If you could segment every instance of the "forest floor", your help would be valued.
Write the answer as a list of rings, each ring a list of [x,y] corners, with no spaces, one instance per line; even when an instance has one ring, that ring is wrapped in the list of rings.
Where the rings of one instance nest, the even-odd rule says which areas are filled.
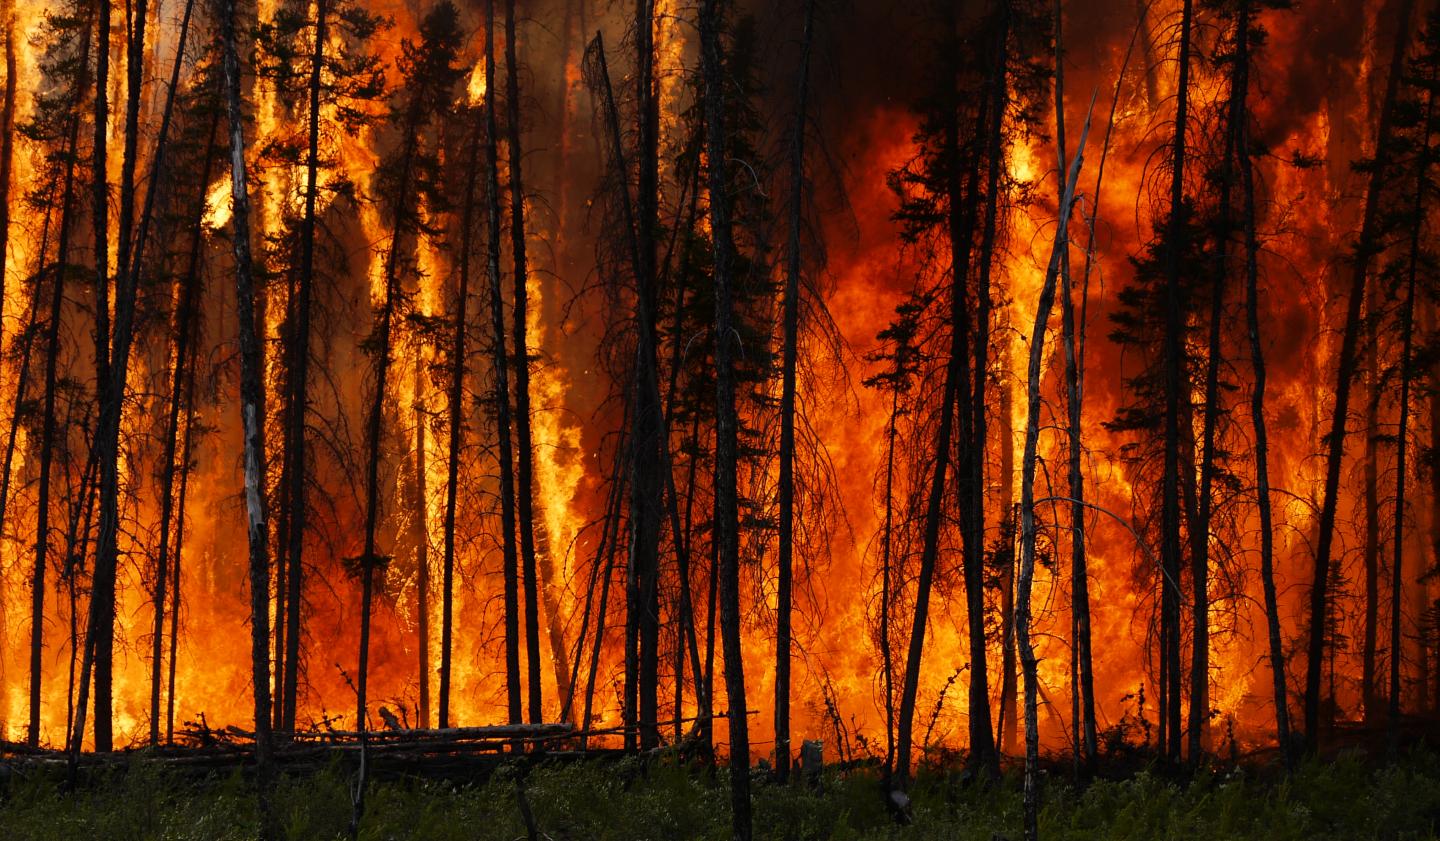
[[[1047,783],[1041,823],[1042,839],[1436,839],[1440,821],[1440,753],[1418,748],[1394,764],[1377,764],[1354,753],[1305,764],[1289,778],[1268,766],[1239,766],[1178,776],[1153,767],[1079,787],[1055,776]],[[11,841],[55,839],[182,840],[248,839],[257,837],[254,786],[241,771],[210,772],[202,777],[138,759],[91,776],[73,791],[64,792],[60,772],[14,772],[0,782],[0,837]],[[866,768],[842,774],[831,769],[817,788],[757,781],[754,793],[756,839],[979,839],[1019,838],[1022,816],[1018,774],[1013,771],[998,785],[976,786],[961,772],[927,772],[914,784],[908,825],[898,823],[885,804],[877,776]],[[626,759],[617,761],[544,764],[525,770],[523,788],[540,839],[729,839],[727,775]],[[360,839],[526,840],[514,766],[503,766],[482,782],[462,783],[409,778],[372,782]],[[273,801],[288,840],[346,838],[354,770],[337,765],[317,772],[282,777]]]

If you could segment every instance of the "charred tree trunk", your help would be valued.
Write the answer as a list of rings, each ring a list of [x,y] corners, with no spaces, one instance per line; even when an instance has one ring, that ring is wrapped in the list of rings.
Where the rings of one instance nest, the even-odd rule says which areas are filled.
[[[274,836],[269,800],[270,755],[271,751],[268,588],[269,576],[267,517],[264,483],[264,428],[259,406],[263,386],[258,333],[254,307],[255,295],[250,238],[250,209],[245,157],[244,118],[242,105],[236,0],[225,0],[221,9],[223,37],[223,67],[229,132],[232,215],[232,238],[241,371],[240,376],[241,410],[244,439],[244,468],[251,599],[251,646],[256,765],[260,780],[261,838]]]
[[[1070,496],[1072,672],[1073,737],[1078,745],[1077,755],[1086,767],[1093,766],[1097,752],[1097,731],[1090,620],[1088,568],[1086,549],[1086,496],[1082,462],[1085,315],[1090,255],[1093,245],[1093,241],[1087,243],[1087,258],[1080,311],[1077,315],[1068,251],[1061,255],[1061,295],[1067,418],[1067,471]],[[1057,122],[1063,119],[1063,42],[1057,33],[1056,85]],[[1111,118],[1096,184],[1093,213],[1098,214],[1098,203],[1108,143],[1109,128],[1113,127],[1114,108],[1112,104]],[[1064,130],[1056,132],[1060,142],[1058,161],[1062,168],[1065,161]],[[1062,9],[1056,0],[1056,32],[1062,33]]]
[[[93,447],[98,457],[100,506],[99,525],[92,581],[86,651],[82,661],[75,739],[76,752],[82,739],[92,674],[94,681],[94,725],[95,749],[102,752],[113,749],[112,684],[118,517],[118,440],[111,442],[109,415],[120,407],[111,391],[110,354],[109,240],[108,227],[109,188],[107,173],[110,20],[111,0],[97,0],[96,63],[92,159],[93,180],[92,211],[96,305],[96,385],[99,414]]]
[[[943,150],[946,159],[947,227],[951,260],[950,339],[935,447],[923,524],[922,544],[911,631],[908,644],[896,730],[896,755],[895,770],[900,789],[908,783],[915,706],[931,592],[938,553],[947,475],[955,436],[956,415],[961,421],[960,441],[966,441],[965,428],[969,421],[969,346],[970,302],[967,280],[978,207],[979,156],[971,155],[967,161],[962,157],[959,113],[951,107],[944,127]],[[983,132],[988,124],[989,97],[982,99],[975,123],[976,132]],[[951,16],[946,19],[947,33],[957,32],[958,22]]]
[[[508,378],[509,365],[504,322],[504,306],[500,267],[501,199],[499,183],[498,122],[495,110],[494,0],[487,0],[485,47],[485,163],[487,218],[487,261],[492,329],[492,352],[495,382],[493,396],[497,419],[497,444],[500,475],[503,566],[505,660],[508,716],[510,724],[522,721],[519,651],[519,604],[513,458]]]
[[[527,713],[532,724],[543,720],[540,653],[539,608],[533,493],[533,448],[530,421],[528,319],[527,287],[528,275],[522,158],[515,10],[515,0],[505,0],[507,134],[513,274],[513,329],[515,384],[515,424],[517,464],[516,482],[519,538],[525,605],[525,630],[527,673]]]
[[[169,559],[176,455],[179,435],[179,417],[184,386],[184,375],[193,331],[191,325],[197,315],[199,278],[197,265],[203,240],[203,219],[205,208],[205,194],[202,185],[194,213],[188,269],[177,281],[176,298],[177,303],[172,325],[174,370],[172,376],[161,465],[161,506],[160,533],[153,595],[154,617],[151,651],[151,702],[150,741],[153,746],[159,743],[160,725],[160,694],[165,612],[169,572]],[[194,2],[188,0],[182,20],[170,85],[166,100],[164,124],[168,130]],[[209,184],[211,163],[219,124],[218,114],[212,124],[201,185]],[[147,197],[147,211],[154,205]]]
[[[415,361],[414,384],[414,406],[415,440],[413,492],[409,501],[412,509],[411,540],[414,546],[417,575],[417,675],[419,694],[417,714],[422,728],[430,728],[430,571],[428,526],[427,449],[426,425],[428,421],[428,413],[424,405],[423,379],[425,375],[423,356],[417,349]]]
[[[1184,369],[1185,324],[1182,309],[1182,258],[1188,211],[1185,204],[1184,179],[1187,147],[1191,38],[1193,16],[1191,0],[1184,0],[1179,32],[1179,75],[1177,84],[1175,125],[1172,141],[1169,216],[1165,238],[1164,331],[1164,409],[1161,547],[1162,577],[1162,657],[1165,674],[1161,730],[1163,754],[1172,761],[1180,759],[1181,727],[1180,581],[1183,549],[1181,538],[1181,431],[1182,401],[1186,400]]]
[[[1378,251],[1377,234],[1380,221],[1380,197],[1389,163],[1393,114],[1411,36],[1411,23],[1415,0],[1401,0],[1397,29],[1377,134],[1374,163],[1371,169],[1364,212],[1354,260],[1341,346],[1337,364],[1337,380],[1330,432],[1326,437],[1326,467],[1324,496],[1319,518],[1310,600],[1305,697],[1305,732],[1308,750],[1317,747],[1320,726],[1321,690],[1329,606],[1328,593],[1332,549],[1351,390],[1358,366],[1358,345],[1362,309],[1371,262]]]
[[[963,422],[957,466],[967,608],[970,675],[968,730],[970,767],[993,779],[999,777],[999,761],[991,718],[985,612],[985,471],[988,446],[986,398],[991,377],[989,357],[991,338],[991,279],[996,251],[998,219],[1002,210],[1001,177],[1004,167],[1004,125],[1009,102],[1008,74],[1011,13],[1010,0],[998,0],[994,14],[993,50],[982,92],[990,99],[985,144],[986,172],[984,192],[985,208],[978,262],[974,340],[973,386],[968,391],[969,405],[962,399],[959,411],[972,413],[968,425]]]
[[[731,226],[726,125],[725,54],[722,39],[722,11],[719,0],[702,0],[699,12],[706,135],[710,215],[713,240],[715,296],[716,429],[715,481],[719,592],[730,740],[730,777],[733,841],[750,841],[752,830],[749,782],[749,742],[740,609],[736,386],[734,370],[734,318],[732,298],[735,247]]]
[[[1381,398],[1377,355],[1372,351],[1376,346],[1377,301],[1371,300],[1361,306],[1370,311],[1361,315],[1365,325],[1367,344],[1372,350],[1367,359],[1363,376],[1366,388],[1363,479],[1364,531],[1363,547],[1364,585],[1362,675],[1362,703],[1364,721],[1371,723],[1378,719],[1383,705],[1382,686],[1376,675],[1380,593],[1380,532],[1379,467],[1379,405]]]
[[[11,221],[10,201],[14,151],[16,100],[18,89],[17,51],[15,45],[15,16],[12,2],[5,5],[2,15],[4,50],[5,76],[3,91],[3,101],[0,105],[0,340],[3,340],[3,321],[8,263],[8,250]]]
[[[314,280],[315,246],[319,186],[322,78],[329,25],[330,0],[317,0],[315,15],[315,42],[309,70],[305,171],[304,211],[300,221],[300,263],[293,275],[293,321],[287,361],[285,452],[289,460],[284,497],[289,509],[285,551],[285,625],[280,713],[282,728],[290,732],[294,730],[298,700],[299,663],[304,574],[304,549],[308,510],[306,487],[308,474],[307,435],[311,316]]]
[[[476,121],[467,153],[466,180],[462,201],[458,275],[458,284],[452,310],[453,328],[450,352],[450,377],[448,397],[448,434],[447,479],[443,531],[442,606],[438,726],[443,729],[450,726],[451,672],[453,637],[453,602],[456,543],[456,514],[461,454],[464,446],[464,424],[463,403],[466,368],[466,322],[473,244],[476,175],[479,168],[479,156],[482,133],[486,130]]]
[[[790,701],[791,631],[795,485],[794,468],[797,361],[801,286],[801,232],[805,178],[805,142],[810,57],[815,0],[807,0],[804,7],[800,69],[798,75],[795,119],[790,149],[791,187],[790,227],[786,260],[786,281],[783,308],[782,390],[780,408],[781,434],[779,460],[778,587],[774,724],[776,768],[777,777],[783,782],[788,778],[791,761],[790,738]]]
[[[1261,572],[1277,730],[1277,744],[1287,765],[1291,762],[1289,715],[1284,653],[1274,572],[1274,537],[1268,461],[1268,426],[1265,414],[1265,398],[1267,374],[1259,320],[1258,258],[1259,246],[1256,228],[1255,190],[1248,130],[1248,98],[1250,56],[1249,25],[1252,13],[1250,0],[1241,0],[1233,70],[1234,96],[1240,97],[1239,120],[1231,125],[1238,134],[1239,166],[1242,193],[1245,246],[1246,308],[1247,331],[1254,377],[1250,405],[1254,437],[1258,511],[1260,519],[1260,538]]]
[[[46,328],[46,355],[36,522],[35,560],[31,582],[31,628],[28,744],[33,747],[39,744],[41,693],[43,678],[44,581],[48,570],[50,486],[56,428],[55,397],[59,352],[59,329],[72,227],[72,205],[76,176],[81,106],[88,75],[89,45],[88,28],[73,96],[73,111],[68,131],[56,256],[49,273],[53,274],[49,313]],[[0,523],[3,523],[9,489],[11,466],[27,383],[33,339],[27,329],[24,340],[14,408],[3,468],[3,487],[0,491]],[[42,298],[39,283],[45,276],[51,214],[47,211],[43,224],[29,320],[31,328],[35,325]]]
[[[1024,781],[1024,824],[1027,841],[1038,839],[1039,786],[1038,661],[1031,639],[1031,602],[1036,558],[1035,479],[1041,408],[1040,389],[1045,335],[1055,296],[1056,283],[1064,250],[1069,247],[1068,226],[1089,129],[1088,113],[1075,156],[1070,166],[1061,198],[1055,241],[1037,306],[1035,321],[1031,334],[1028,373],[1026,435],[1022,462],[1020,516],[1021,522],[1021,557],[1017,579],[1015,623],[1024,681],[1024,698],[1026,751]]]
[[[641,750],[658,746],[659,547],[664,487],[660,452],[667,449],[659,390],[655,327],[659,117],[654,75],[654,0],[637,0],[635,19],[637,69],[635,77],[638,176],[633,229],[637,327],[639,335],[633,389],[633,419],[630,497],[631,544],[628,561],[627,632],[629,729],[635,730]]]
[[[179,464],[180,480],[175,520],[175,547],[172,568],[172,594],[169,615],[169,655],[168,660],[166,722],[166,745],[173,745],[176,696],[176,682],[179,614],[182,602],[181,593],[186,510],[194,429],[195,391],[198,341],[192,339],[190,357],[187,364],[186,400],[187,414]]]
[[[1420,147],[1416,152],[1415,188],[1409,213],[1408,248],[1404,298],[1399,311],[1401,338],[1401,345],[1398,363],[1400,380],[1399,417],[1396,447],[1394,517],[1393,521],[1390,608],[1391,612],[1388,715],[1389,749],[1392,757],[1398,757],[1400,746],[1402,647],[1405,526],[1407,498],[1410,403],[1413,379],[1417,367],[1414,352],[1415,311],[1421,259],[1421,239],[1423,235],[1431,158],[1431,134],[1436,108],[1436,95],[1433,88],[1426,88],[1423,118],[1419,124],[1421,135]]]

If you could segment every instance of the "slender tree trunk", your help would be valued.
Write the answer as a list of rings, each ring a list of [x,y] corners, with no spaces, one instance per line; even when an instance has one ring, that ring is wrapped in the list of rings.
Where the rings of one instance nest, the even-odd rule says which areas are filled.
[[[1362,675],[1362,693],[1363,719],[1371,724],[1379,717],[1382,706],[1382,689],[1376,674],[1378,633],[1380,565],[1379,449],[1378,444],[1379,404],[1381,397],[1377,355],[1372,352],[1366,360],[1366,370],[1363,375],[1366,387],[1363,481],[1364,525],[1363,547],[1364,585]],[[1365,324],[1367,344],[1372,349],[1376,347],[1375,300],[1368,301],[1369,317],[1361,316]]]
[[[1165,675],[1162,739],[1163,752],[1171,761],[1180,759],[1181,731],[1180,579],[1183,549],[1181,539],[1180,462],[1182,401],[1186,400],[1184,369],[1184,325],[1181,274],[1187,223],[1184,190],[1189,98],[1191,35],[1193,16],[1191,0],[1183,0],[1179,34],[1179,75],[1177,84],[1175,125],[1172,142],[1169,216],[1165,250],[1164,323],[1164,463],[1162,485],[1162,629]]]
[[[1072,718],[1077,757],[1088,767],[1093,766],[1097,751],[1097,731],[1093,676],[1089,604],[1088,566],[1086,554],[1085,487],[1082,465],[1083,405],[1083,318],[1077,319],[1068,250],[1061,255],[1062,342],[1064,351],[1067,421],[1067,466],[1070,497],[1072,670]],[[1055,13],[1057,38],[1056,79],[1057,125],[1063,125],[1063,26],[1061,1],[1057,0]],[[1064,131],[1057,130],[1059,166],[1064,166],[1066,156]],[[1098,204],[1099,186],[1098,180],[1094,201]],[[1103,175],[1104,152],[1099,172]],[[1087,283],[1089,261],[1087,245]]]
[[[1430,135],[1434,121],[1436,98],[1434,88],[1427,88],[1424,118],[1419,124],[1422,135],[1421,147],[1416,153],[1415,191],[1410,212],[1405,298],[1400,310],[1401,348],[1398,362],[1400,379],[1399,418],[1396,448],[1395,483],[1395,508],[1393,522],[1390,606],[1391,614],[1388,723],[1391,758],[1398,756],[1400,745],[1402,646],[1405,528],[1407,497],[1410,399],[1413,379],[1416,367],[1413,357],[1417,283],[1421,258],[1421,239],[1425,224],[1425,213],[1431,153]]]
[[[167,597],[171,527],[174,499],[175,460],[179,434],[179,416],[184,387],[184,376],[192,332],[191,323],[196,316],[199,280],[197,270],[204,232],[205,190],[203,186],[198,192],[197,206],[194,211],[188,270],[176,281],[172,357],[174,361],[161,464],[161,504],[160,531],[153,596],[154,616],[151,653],[150,743],[159,744],[161,679],[165,612]],[[167,117],[172,110],[194,0],[188,0],[181,24],[174,68],[166,104]],[[219,121],[218,112],[211,126],[201,184],[208,185]]]
[[[191,469],[191,453],[194,428],[195,392],[198,341],[192,339],[190,355],[187,365],[186,406],[187,415],[180,459],[180,483],[176,511],[174,560],[172,567],[172,594],[169,616],[169,650],[167,684],[166,731],[166,745],[173,745],[176,692],[179,614],[182,602],[181,595],[185,525],[185,513]]]
[[[775,740],[776,774],[782,783],[788,778],[791,761],[790,734],[790,699],[791,633],[795,485],[794,469],[796,390],[802,259],[801,243],[805,174],[805,135],[807,127],[807,100],[815,0],[807,0],[804,7],[800,69],[798,75],[795,118],[790,148],[790,228],[786,260],[786,281],[783,313],[782,390],[780,408],[781,429],[779,475],[778,586],[774,728]]]
[[[629,618],[635,651],[632,682],[636,696],[631,708],[632,724],[638,726],[639,748],[648,749],[658,746],[659,546],[664,487],[660,449],[668,449],[660,400],[655,335],[656,240],[658,221],[658,164],[659,118],[654,73],[654,0],[637,0],[635,18],[637,69],[635,76],[638,181],[635,203],[636,316],[640,335],[634,391],[636,431],[632,434],[631,527]]]
[[[313,292],[319,168],[319,143],[323,120],[321,110],[322,76],[325,64],[325,47],[328,41],[330,0],[317,0],[315,15],[315,42],[309,70],[305,191],[300,234],[300,263],[294,275],[294,320],[287,364],[289,394],[286,415],[285,446],[289,462],[285,499],[289,507],[285,568],[285,643],[281,706],[282,727],[293,732],[296,720],[304,572],[304,543],[307,529],[308,509],[307,499],[308,451],[307,431],[311,317]]]
[[[890,622],[896,577],[893,568],[894,487],[897,429],[900,390],[897,385],[892,397],[887,434],[884,489],[885,510],[881,550],[881,567],[882,583],[879,622],[879,644],[882,663],[882,680],[884,685],[886,750],[883,781],[888,788],[895,772],[896,740],[896,722],[893,657],[891,649]]]
[[[1374,164],[1371,170],[1364,213],[1354,261],[1345,322],[1337,367],[1337,381],[1330,432],[1326,437],[1326,469],[1323,501],[1319,517],[1310,600],[1305,697],[1305,731],[1309,750],[1316,747],[1319,735],[1322,679],[1328,612],[1328,594],[1331,558],[1351,389],[1356,374],[1361,313],[1371,263],[1378,249],[1377,237],[1380,220],[1380,197],[1389,165],[1393,112],[1411,38],[1411,23],[1415,0],[1402,0],[1398,15],[1396,36],[1377,133]]]
[[[1252,13],[1250,0],[1241,0],[1233,70],[1234,96],[1241,97],[1240,120],[1232,125],[1232,130],[1239,132],[1239,162],[1243,203],[1243,220],[1245,243],[1247,331],[1254,375],[1250,405],[1254,437],[1258,509],[1260,518],[1261,570],[1277,731],[1277,744],[1288,767],[1291,762],[1289,714],[1284,652],[1274,571],[1274,537],[1268,461],[1268,427],[1265,415],[1266,368],[1259,319],[1258,263],[1259,245],[1256,230],[1255,190],[1248,129],[1249,46],[1249,23]]]
[[[734,320],[732,294],[735,248],[731,226],[726,125],[725,55],[722,43],[722,11],[718,0],[702,0],[699,12],[709,186],[710,214],[714,256],[716,397],[716,541],[718,545],[720,604],[730,740],[730,782],[732,806],[732,833],[735,841],[750,841],[752,830],[749,782],[749,744],[740,609],[736,388],[734,373]]]
[[[1226,113],[1227,128],[1219,176],[1215,251],[1212,278],[1202,429],[1198,499],[1198,516],[1192,527],[1192,601],[1193,619],[1191,672],[1192,680],[1188,721],[1190,760],[1198,764],[1205,750],[1209,719],[1209,547],[1213,506],[1217,430],[1220,413],[1220,373],[1223,363],[1222,325],[1231,240],[1234,231],[1233,194],[1237,171],[1235,160],[1244,150],[1238,148],[1241,122],[1248,118],[1245,103],[1245,93],[1239,86],[1248,83],[1248,77],[1238,69],[1232,69],[1230,97]],[[1238,20],[1237,38],[1248,38],[1249,19],[1242,16]]]
[[[5,293],[7,288],[8,252],[11,219],[10,200],[13,165],[16,101],[18,86],[17,51],[15,45],[15,19],[13,0],[9,0],[0,12],[3,18],[0,22],[3,29],[5,76],[3,91],[3,101],[0,105],[0,348],[3,348],[3,322]]]
[[[1069,247],[1068,228],[1090,123],[1088,113],[1075,156],[1070,166],[1061,199],[1056,237],[1037,307],[1035,322],[1031,335],[1028,367],[1027,422],[1022,464],[1020,516],[1021,520],[1021,559],[1018,572],[1015,622],[1024,681],[1024,695],[1026,751],[1024,786],[1025,836],[1031,841],[1038,838],[1038,811],[1039,805],[1038,660],[1031,641],[1031,602],[1036,554],[1037,535],[1034,486],[1040,425],[1040,382],[1042,370],[1044,340],[1055,296],[1056,282],[1064,250]]]
[[[270,725],[269,619],[267,515],[264,482],[264,430],[259,405],[263,386],[258,333],[254,307],[255,295],[250,238],[250,208],[245,156],[244,119],[242,107],[236,0],[225,0],[222,7],[223,65],[229,131],[231,172],[232,229],[240,368],[241,415],[244,438],[244,465],[251,600],[251,645],[256,765],[261,781],[259,788],[262,839],[275,835],[269,803]]]
[[[484,101],[485,119],[487,230],[487,259],[492,327],[492,347],[494,374],[494,400],[497,417],[497,445],[500,467],[506,679],[508,715],[511,724],[522,721],[519,651],[519,606],[514,481],[508,377],[509,365],[505,341],[504,306],[500,267],[501,203],[498,175],[498,122],[495,112],[494,0],[486,0],[485,65],[486,91]]]
[[[997,575],[1000,604],[1001,646],[1001,668],[997,736],[997,756],[1014,750],[1017,730],[1017,655],[1014,630],[1014,605],[1016,522],[1015,511],[1013,398],[1014,384],[1008,373],[1011,367],[1011,344],[1007,338],[1002,346],[1000,367],[1001,375],[998,421],[999,425],[1000,490],[999,494],[1000,528],[999,549],[994,557],[1000,563],[991,573]]]
[[[115,447],[110,445],[109,414],[119,406],[110,391],[110,315],[108,253],[109,189],[107,174],[110,18],[111,0],[97,0],[96,63],[92,160],[93,181],[92,210],[96,297],[96,385],[99,408],[95,447],[99,459],[100,523],[92,581],[87,649],[89,666],[82,657],[80,699],[77,708],[76,752],[78,751],[87,712],[87,698],[92,671],[94,678],[94,730],[96,751],[109,751],[113,748],[112,677],[118,513],[118,460]]]
[[[60,347],[59,330],[72,227],[72,202],[76,177],[81,104],[88,75],[89,45],[88,25],[73,100],[73,110],[68,133],[56,257],[49,272],[53,274],[49,316],[47,320],[44,405],[41,422],[41,446],[36,514],[35,562],[31,582],[31,629],[28,744],[33,747],[39,745],[41,695],[43,676],[43,641],[45,580],[48,569],[48,552],[51,466],[56,433],[55,394]],[[24,340],[14,407],[4,462],[3,487],[0,491],[0,524],[4,519],[13,455],[25,397],[33,338],[27,329]],[[42,298],[39,283],[45,276],[51,214],[47,211],[42,227],[35,285],[31,295],[30,326],[34,327]]]
[[[999,0],[995,12],[993,56],[983,90],[990,98],[986,145],[985,214],[978,257],[978,283],[976,293],[976,328],[974,332],[974,383],[969,395],[972,417],[967,428],[962,427],[958,468],[970,663],[970,679],[968,729],[971,767],[993,779],[999,777],[999,761],[991,718],[985,609],[985,473],[988,438],[987,398],[990,379],[989,351],[991,340],[991,279],[996,249],[998,219],[1002,209],[1001,176],[1004,169],[1004,125],[1009,102],[1008,76],[1011,0]]]
[[[411,499],[412,513],[412,535],[417,573],[417,615],[418,637],[417,641],[418,715],[421,728],[429,729],[431,704],[430,689],[430,563],[429,556],[426,427],[428,415],[424,405],[423,379],[426,375],[423,355],[417,350],[415,361],[414,388],[415,438],[413,494]]]
[[[962,177],[961,130],[958,111],[951,109],[944,130],[944,154],[947,159],[947,220],[951,261],[950,342],[936,434],[935,455],[927,495],[912,623],[904,671],[896,731],[896,755],[895,770],[900,789],[908,783],[914,715],[931,592],[938,554],[947,476],[957,414],[962,423],[960,441],[966,440],[964,426],[969,420],[969,362],[968,358],[970,303],[967,282],[977,211],[978,156],[971,155]],[[981,132],[989,124],[988,111],[990,100],[986,96],[978,110],[975,126]],[[946,17],[947,33],[955,33],[959,24],[952,15]]]
[[[539,632],[539,607],[533,493],[533,448],[530,421],[528,319],[527,286],[528,280],[520,115],[520,98],[515,11],[515,0],[505,0],[507,134],[513,274],[513,329],[515,384],[515,422],[517,466],[516,482],[519,538],[525,605],[526,676],[528,720],[535,724],[543,719]]]
[[[452,309],[453,329],[450,356],[447,480],[443,533],[441,652],[438,725],[442,729],[450,726],[451,667],[453,639],[453,599],[456,544],[456,514],[461,454],[464,446],[463,398],[466,369],[466,317],[470,283],[475,203],[475,186],[483,128],[477,120],[467,154],[466,179],[462,202],[458,284]]]

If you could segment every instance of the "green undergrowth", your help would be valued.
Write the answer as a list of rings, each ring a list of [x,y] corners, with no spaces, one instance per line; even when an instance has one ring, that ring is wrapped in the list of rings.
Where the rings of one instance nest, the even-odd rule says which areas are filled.
[[[1078,787],[1058,778],[1048,781],[1040,825],[1044,839],[1433,839],[1440,824],[1440,755],[1418,750],[1394,765],[1378,765],[1353,754],[1306,765],[1289,777],[1261,767],[1206,771],[1183,778],[1152,770]],[[256,838],[257,812],[253,783],[239,771],[199,778],[137,760],[66,791],[59,776],[39,772],[13,773],[0,785],[0,838],[13,839],[223,840]],[[993,786],[973,786],[963,774],[925,773],[912,787],[908,823],[900,824],[887,808],[876,776],[861,770],[847,774],[827,773],[818,789],[757,781],[753,794],[756,839],[972,839],[1019,838],[1022,812],[1018,777],[1012,775]],[[524,771],[523,788],[542,838],[629,841],[633,839],[729,839],[727,775],[667,765],[620,762],[540,766]],[[382,780],[371,785],[361,839],[512,840],[527,838],[517,796],[518,769],[503,768],[483,782],[467,784],[418,779]],[[351,771],[338,765],[316,773],[284,776],[276,785],[273,806],[289,840],[345,838],[350,815]]]

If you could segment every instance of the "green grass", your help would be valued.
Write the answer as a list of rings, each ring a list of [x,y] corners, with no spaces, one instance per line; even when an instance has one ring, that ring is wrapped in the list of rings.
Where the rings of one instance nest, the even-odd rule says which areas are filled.
[[[1237,770],[1201,774],[1182,782],[1147,770],[1123,780],[1095,782],[1081,790],[1057,779],[1047,787],[1040,828],[1045,839],[1434,839],[1440,818],[1440,756],[1418,750],[1394,766],[1377,766],[1356,756],[1308,764],[1287,780],[1273,771]],[[0,786],[0,838],[13,839],[225,840],[255,838],[256,810],[253,787],[238,771],[199,780],[138,761],[64,793],[58,777],[26,774]],[[754,790],[756,839],[859,841],[863,839],[1014,839],[1020,835],[1021,802],[1016,778],[985,789],[966,784],[960,774],[928,773],[913,786],[912,823],[899,826],[886,810],[875,777],[861,772],[827,776],[820,790],[760,783]],[[646,769],[628,762],[543,766],[529,771],[524,787],[540,829],[548,838],[617,841],[636,839],[729,839],[729,801],[723,773],[716,776],[661,764]],[[514,840],[526,837],[517,802],[514,770],[504,769],[482,784],[467,785],[421,780],[377,782],[370,790],[362,839]],[[350,815],[350,774],[338,766],[319,773],[282,778],[275,793],[275,808],[289,839],[344,838]]]

